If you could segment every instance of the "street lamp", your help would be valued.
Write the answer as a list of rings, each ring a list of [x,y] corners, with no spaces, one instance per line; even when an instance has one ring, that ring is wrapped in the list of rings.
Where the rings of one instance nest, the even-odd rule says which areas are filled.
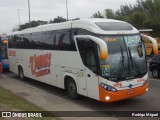
[[[19,25],[20,27],[20,9],[18,9],[17,8],[18,14]]]
[[[66,0],[66,6],[67,18],[67,22],[68,20],[68,1]]]
[[[28,0],[28,6],[29,18],[29,24],[31,28],[30,17],[30,1]]]

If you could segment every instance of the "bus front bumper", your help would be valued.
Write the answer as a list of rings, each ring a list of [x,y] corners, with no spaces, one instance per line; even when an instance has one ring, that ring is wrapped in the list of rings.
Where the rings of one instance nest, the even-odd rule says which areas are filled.
[[[100,97],[100,101],[105,102],[111,102],[118,101],[131,98],[145,94],[148,90],[148,86],[149,82],[148,83],[143,86],[142,86],[135,88],[127,90],[123,90],[115,92],[107,91],[100,85],[99,84]]]

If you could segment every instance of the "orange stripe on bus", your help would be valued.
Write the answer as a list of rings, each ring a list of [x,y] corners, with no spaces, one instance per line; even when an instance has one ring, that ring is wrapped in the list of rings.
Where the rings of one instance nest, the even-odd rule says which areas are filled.
[[[146,93],[146,89],[148,88],[149,81],[145,86],[141,86],[136,88],[125,90],[123,90],[115,92],[107,91],[100,85],[99,86],[99,93],[100,101],[105,102],[112,102],[121,100],[135,97]],[[109,96],[110,98],[111,99],[107,101],[106,98],[106,96]],[[132,94],[127,94],[130,93]]]

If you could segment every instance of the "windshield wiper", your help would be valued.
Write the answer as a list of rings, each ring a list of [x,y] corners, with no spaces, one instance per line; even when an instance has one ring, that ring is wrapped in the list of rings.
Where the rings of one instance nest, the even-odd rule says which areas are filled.
[[[118,76],[119,79],[123,74],[124,66],[124,57],[125,57],[123,53],[122,47],[120,45],[121,55],[121,59],[122,63],[121,66]]]
[[[122,64],[122,65],[124,69],[124,57],[126,56],[123,55],[123,51],[121,46],[120,45],[121,51]]]
[[[133,69],[133,61],[135,64],[136,71],[138,74],[142,74],[141,73],[138,68],[138,66],[134,58],[132,57],[130,48],[128,47],[129,54],[129,58],[131,62],[132,66]]]
[[[129,58],[132,64],[132,68],[133,66],[133,58],[131,54],[130,48],[128,47],[129,54]]]

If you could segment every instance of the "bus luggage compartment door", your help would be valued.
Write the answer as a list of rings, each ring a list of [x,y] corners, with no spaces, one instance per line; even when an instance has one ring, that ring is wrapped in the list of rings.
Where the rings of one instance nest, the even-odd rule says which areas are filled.
[[[77,69],[77,77],[78,89],[78,93],[82,95],[87,96],[87,84],[86,86],[87,83],[86,79],[85,75],[86,77],[85,73],[85,69]]]

